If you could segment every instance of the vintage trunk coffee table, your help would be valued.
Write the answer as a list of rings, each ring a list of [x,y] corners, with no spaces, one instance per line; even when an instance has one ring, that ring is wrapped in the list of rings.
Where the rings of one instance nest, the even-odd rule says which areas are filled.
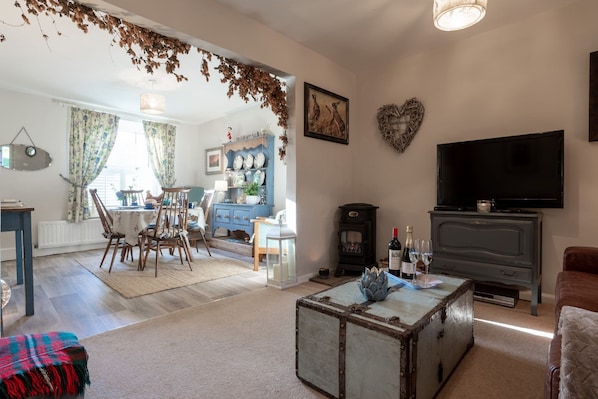
[[[368,301],[358,288],[358,279],[297,300],[296,305],[296,374],[305,383],[330,397],[339,398],[432,398],[439,390],[464,355],[473,345],[473,284],[471,280],[444,276],[434,276],[443,282],[433,288],[416,290],[407,286],[396,285],[384,301],[378,302]]]

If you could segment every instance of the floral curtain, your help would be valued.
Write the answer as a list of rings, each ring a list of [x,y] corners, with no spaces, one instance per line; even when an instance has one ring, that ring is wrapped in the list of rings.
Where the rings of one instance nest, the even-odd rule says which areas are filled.
[[[72,107],[71,112],[71,121],[69,165],[69,178],[67,179],[70,184],[68,198],[67,222],[76,223],[89,218],[89,212],[87,186],[100,174],[106,163],[115,141],[118,127],[119,117],[115,115]]]
[[[148,121],[143,121],[144,130],[146,139],[148,153],[154,174],[160,183],[162,187],[173,187],[176,181],[175,174],[175,149],[176,127],[172,125]]]

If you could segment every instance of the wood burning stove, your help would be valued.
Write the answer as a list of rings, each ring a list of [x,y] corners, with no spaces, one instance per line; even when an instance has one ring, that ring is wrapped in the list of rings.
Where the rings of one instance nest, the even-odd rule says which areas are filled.
[[[376,210],[379,208],[370,204],[360,203],[352,203],[340,206],[341,212],[338,231],[339,241],[339,261],[335,275],[339,276],[344,274],[348,271],[353,272],[362,273],[365,267],[377,266],[375,251],[376,245]]]

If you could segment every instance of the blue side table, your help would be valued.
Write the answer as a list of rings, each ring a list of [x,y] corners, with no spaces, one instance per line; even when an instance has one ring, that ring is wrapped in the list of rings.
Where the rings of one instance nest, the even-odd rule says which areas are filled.
[[[35,209],[28,207],[19,207],[17,208],[2,208],[0,218],[1,232],[15,231],[17,284],[25,284],[24,290],[25,292],[26,310],[25,314],[29,316],[34,314],[33,270],[32,244],[31,225],[31,212]]]

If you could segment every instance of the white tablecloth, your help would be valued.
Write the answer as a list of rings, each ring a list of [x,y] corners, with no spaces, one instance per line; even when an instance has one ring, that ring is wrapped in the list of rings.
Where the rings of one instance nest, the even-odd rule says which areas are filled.
[[[113,220],[113,229],[114,231],[125,235],[125,242],[131,245],[137,245],[139,233],[148,227],[150,223],[154,222],[158,213],[158,209],[150,209],[138,208],[136,209],[114,209],[110,210]]]

